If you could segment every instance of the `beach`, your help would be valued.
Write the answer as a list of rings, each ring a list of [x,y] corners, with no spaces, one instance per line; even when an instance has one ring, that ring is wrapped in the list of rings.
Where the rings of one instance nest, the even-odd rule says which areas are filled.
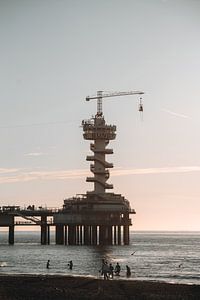
[[[2,275],[0,278],[0,299],[3,300],[60,300],[69,299],[76,300],[84,300],[88,299],[92,300],[109,299],[122,300],[133,299],[143,300],[148,299],[159,300],[157,299],[178,300],[200,300],[200,285],[170,284],[171,283],[130,280],[120,280],[122,279],[105,280],[97,278],[87,277],[69,276],[47,275]]]

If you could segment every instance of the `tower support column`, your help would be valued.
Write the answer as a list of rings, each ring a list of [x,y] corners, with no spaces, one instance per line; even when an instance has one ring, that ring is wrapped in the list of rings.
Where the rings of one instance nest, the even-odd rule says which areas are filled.
[[[42,245],[46,245],[47,243],[47,216],[41,216],[41,243]]]
[[[112,245],[112,226],[108,226],[102,225],[100,226],[99,227],[99,244],[102,245]]]
[[[61,245],[65,244],[64,243],[64,226],[60,224],[58,225],[56,225],[56,244]]]
[[[92,245],[97,245],[97,227],[98,226],[94,225],[90,227],[92,227]]]
[[[14,243],[14,225],[10,225],[9,228],[9,234],[8,241],[10,245],[13,245]]]
[[[123,239],[124,245],[129,245],[129,226],[128,225],[124,225],[123,228]]]
[[[78,224],[76,227],[76,245],[79,245],[80,243],[80,227]]]
[[[49,246],[50,242],[50,227],[51,226],[47,225],[47,243]]]
[[[108,245],[112,245],[112,226],[106,226],[106,244]]]
[[[67,240],[68,234],[68,227],[66,224],[64,227],[64,244],[67,245],[68,243],[68,238]]]
[[[99,245],[104,245],[105,243],[105,226],[101,225],[99,227]]]
[[[118,229],[118,245],[121,245],[121,227],[119,224]]]
[[[71,245],[76,245],[76,226],[72,225],[71,225],[69,226],[68,227],[68,244]]]
[[[80,227],[80,245],[84,244],[83,243],[83,226],[82,225],[78,226]]]
[[[84,228],[84,245],[90,245],[91,244],[90,239],[91,238],[90,233],[90,226],[89,225],[85,225]]]
[[[113,226],[113,244],[116,245],[117,243],[117,233],[116,226]]]

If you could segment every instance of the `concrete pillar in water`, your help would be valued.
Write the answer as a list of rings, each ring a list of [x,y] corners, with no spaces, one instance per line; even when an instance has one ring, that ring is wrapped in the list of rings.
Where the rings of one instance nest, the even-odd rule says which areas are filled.
[[[97,227],[98,226],[94,225],[92,227],[91,225],[92,233],[92,245],[97,245]]]
[[[82,225],[78,226],[80,227],[80,245],[84,244],[83,243],[83,226]]]
[[[116,226],[113,226],[113,244],[116,245],[117,243],[117,233]]]
[[[50,226],[48,224],[47,229],[47,243],[49,246],[50,242]]]
[[[89,226],[89,244],[92,245],[92,226]]]
[[[102,225],[104,226],[100,226],[100,244],[105,245],[112,245],[112,226],[108,226]]]
[[[84,227],[84,245],[90,245],[90,226],[86,225]]]
[[[101,225],[100,227],[99,225],[99,244],[102,245],[106,245],[111,244],[111,240],[112,234],[111,229],[112,231],[112,227],[110,226]]]
[[[99,226],[97,226],[97,245],[101,244],[99,242]]]
[[[67,245],[68,243],[68,227],[66,224],[64,227],[64,244]]]
[[[123,239],[124,245],[129,245],[129,226],[128,225],[124,225],[123,230]]]
[[[42,245],[46,245],[47,243],[47,216],[41,216],[41,243]]]
[[[99,245],[104,245],[104,227],[105,226],[101,225],[99,227]]]
[[[14,243],[14,225],[10,225],[9,228],[9,235],[8,240],[10,245],[13,245]]]
[[[64,243],[64,226],[59,224],[60,225],[56,225],[56,244],[58,244],[63,245]]]
[[[119,224],[118,229],[118,245],[121,245],[121,227]]]
[[[76,227],[76,245],[79,245],[80,243],[80,227],[78,224]]]
[[[100,229],[101,233],[101,244],[106,245],[112,245],[112,226],[102,226],[101,231]]]
[[[68,244],[71,245],[76,245],[76,226],[71,225],[69,226],[68,227]]]
[[[107,238],[106,241],[107,239],[107,244],[110,245],[112,245],[112,226],[107,226],[106,230],[107,228]]]

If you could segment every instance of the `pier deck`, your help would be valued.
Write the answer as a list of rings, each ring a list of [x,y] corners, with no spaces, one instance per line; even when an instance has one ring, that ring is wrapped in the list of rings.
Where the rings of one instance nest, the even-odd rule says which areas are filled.
[[[8,244],[14,244],[14,232],[16,227],[25,226],[40,226],[41,232],[41,244],[45,245],[50,243],[50,228],[55,226],[55,240],[56,244],[71,245],[114,245],[129,244],[129,227],[131,224],[131,219],[128,218],[130,213],[135,213],[134,210],[127,208],[126,201],[118,195],[118,201],[112,199],[113,195],[112,193],[110,196],[110,201],[104,199],[96,200],[94,202],[93,196],[84,195],[83,197],[75,197],[65,200],[64,203],[63,208],[47,208],[31,206],[24,208],[17,206],[4,206],[0,208],[0,227],[9,227],[8,238]]]

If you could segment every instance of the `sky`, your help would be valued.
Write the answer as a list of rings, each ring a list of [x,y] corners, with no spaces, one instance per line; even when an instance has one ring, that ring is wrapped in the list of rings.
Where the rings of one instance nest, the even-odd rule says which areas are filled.
[[[85,96],[95,95],[97,90],[110,91],[126,91],[139,90],[145,92],[143,98],[144,112],[142,117],[138,111],[138,96],[113,97],[103,100],[103,112],[107,123],[117,125],[117,138],[108,145],[114,149],[114,154],[107,157],[107,161],[115,163],[109,180],[114,186],[113,192],[122,194],[136,211],[133,220],[132,230],[200,230],[199,216],[200,212],[200,141],[199,137],[200,121],[200,91],[199,87],[200,69],[200,1],[196,0],[72,0],[0,0],[0,35],[1,39],[0,58],[0,205],[19,205],[23,207],[33,203],[37,206],[62,207],[63,199],[93,190],[93,185],[84,181],[90,173],[86,155],[90,154],[88,141],[83,140],[81,121],[92,117],[96,112],[96,101],[85,102]]]

